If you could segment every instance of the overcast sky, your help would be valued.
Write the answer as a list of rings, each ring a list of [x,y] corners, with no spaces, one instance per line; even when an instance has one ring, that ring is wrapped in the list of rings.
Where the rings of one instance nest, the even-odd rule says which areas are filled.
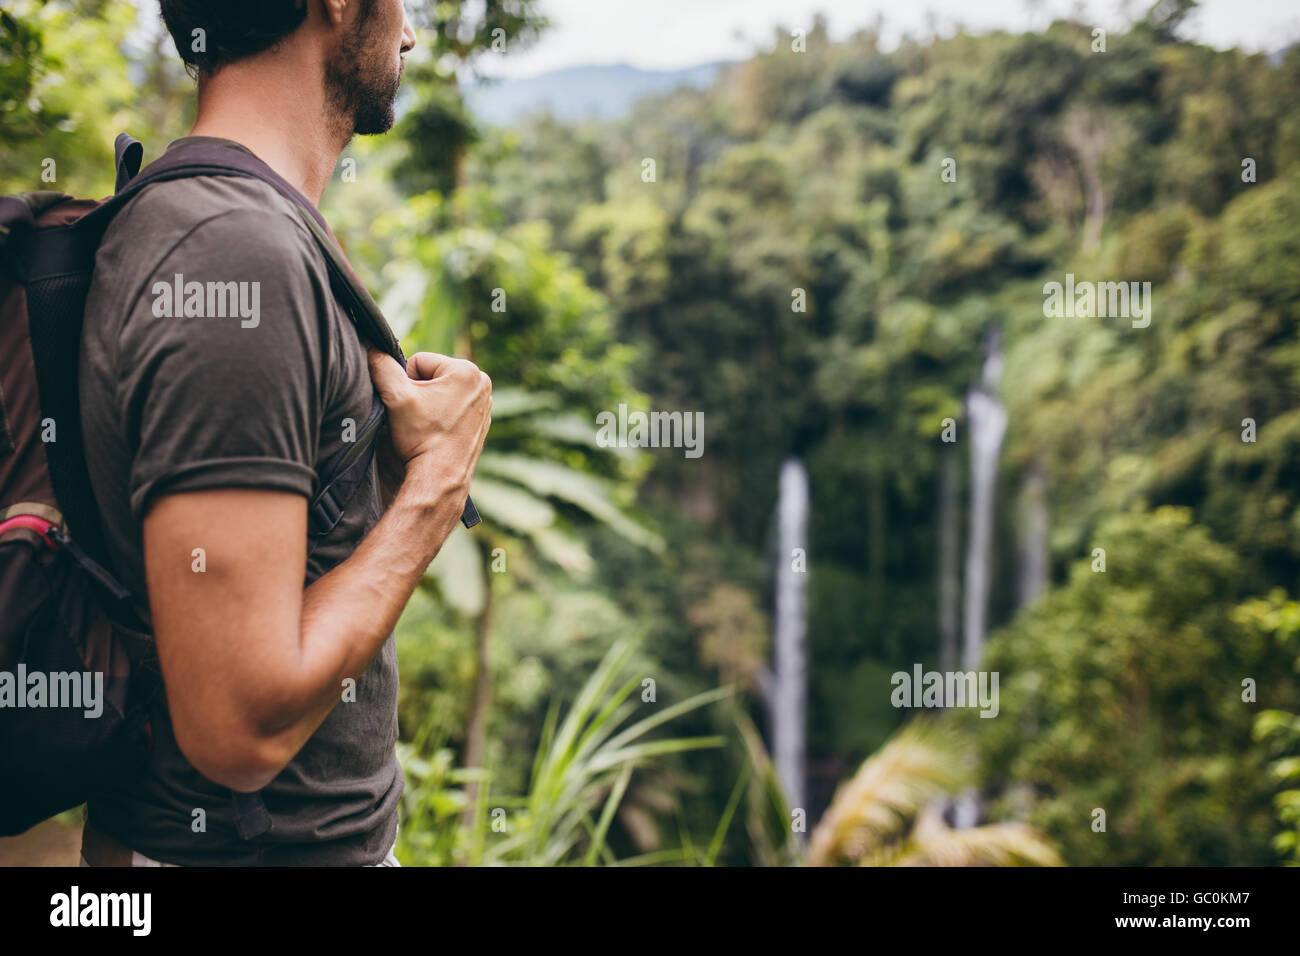
[[[624,63],[648,69],[674,69],[712,61],[743,59],[759,48],[770,46],[773,29],[779,25],[792,29],[808,25],[818,10],[826,14],[833,39],[839,39],[873,22],[877,15],[884,16],[886,46],[892,46],[902,34],[928,35],[927,11],[933,11],[941,34],[950,33],[957,22],[971,31],[1041,29],[1057,14],[1083,9],[1083,19],[1112,30],[1128,22],[1122,0],[941,0],[671,0],[542,0],[541,7],[553,24],[532,49],[484,58],[479,67],[487,75],[526,76],[569,66]],[[1237,45],[1247,49],[1271,51],[1300,39],[1300,0],[1203,0],[1184,31],[1195,40],[1221,47]],[[1134,0],[1126,6],[1136,16],[1149,7],[1149,0]]]

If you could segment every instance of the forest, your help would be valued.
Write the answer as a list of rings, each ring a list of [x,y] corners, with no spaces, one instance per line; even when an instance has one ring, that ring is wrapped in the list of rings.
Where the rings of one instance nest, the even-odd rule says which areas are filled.
[[[790,23],[750,58],[724,67],[711,85],[646,97],[619,119],[560,121],[544,111],[506,127],[477,122],[463,92],[487,59],[546,35],[547,0],[408,3],[419,36],[391,134],[351,141],[320,209],[406,347],[471,357],[494,381],[493,424],[472,488],[485,522],[449,538],[398,624],[404,793],[398,855],[404,865],[1300,865],[1300,48],[1256,54],[1190,43],[1181,30],[1193,0],[1157,3],[1118,33],[1064,16],[1034,32],[942,33],[883,47],[880,21],[834,40],[822,18]],[[0,194],[49,188],[89,197],[113,192],[113,136],[132,131],[153,158],[193,122],[193,88],[151,3],[116,0],[17,0],[0,13]],[[657,423],[655,448],[632,427],[636,415]]]

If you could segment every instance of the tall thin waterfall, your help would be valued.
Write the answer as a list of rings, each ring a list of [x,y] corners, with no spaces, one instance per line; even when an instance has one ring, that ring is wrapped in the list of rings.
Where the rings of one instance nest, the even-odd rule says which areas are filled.
[[[985,344],[985,358],[981,375],[969,392],[966,401],[971,451],[971,494],[970,523],[965,576],[963,635],[963,669],[978,669],[987,628],[987,613],[991,579],[992,543],[994,516],[994,496],[1000,450],[1007,423],[1006,411],[997,394],[1003,364],[998,331],[991,329]]]
[[[806,808],[805,775],[807,672],[806,648],[807,612],[807,571],[795,569],[794,558],[797,549],[807,555],[807,531],[810,497],[807,474],[800,460],[788,459],[781,468],[777,512],[778,547],[775,604],[775,648],[770,700],[773,748],[777,774],[791,808]]]
[[[989,331],[985,344],[985,358],[980,376],[967,394],[966,409],[971,451],[971,486],[970,521],[965,574],[963,627],[963,669],[969,671],[979,669],[987,627],[987,615],[991,578],[994,497],[999,456],[1007,422],[1006,411],[997,394],[1003,364],[998,331]],[[980,811],[978,794],[971,789],[954,800],[953,825],[958,829],[973,827],[978,821]]]

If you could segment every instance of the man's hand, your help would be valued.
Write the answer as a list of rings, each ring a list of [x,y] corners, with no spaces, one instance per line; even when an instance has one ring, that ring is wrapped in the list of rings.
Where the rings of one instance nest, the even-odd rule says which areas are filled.
[[[490,424],[491,380],[471,362],[424,351],[410,356],[405,369],[392,357],[374,350],[369,353],[371,376],[388,411],[389,450],[381,447],[380,467],[391,492],[393,479],[400,473],[404,481],[414,474],[440,488],[463,488],[465,497]]]

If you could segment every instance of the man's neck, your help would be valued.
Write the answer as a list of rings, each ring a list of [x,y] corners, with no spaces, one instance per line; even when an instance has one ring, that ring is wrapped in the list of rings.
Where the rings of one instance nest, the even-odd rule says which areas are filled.
[[[319,75],[317,65],[292,60],[284,49],[271,57],[265,54],[226,66],[214,76],[206,76],[200,84],[197,117],[190,135],[227,138],[245,146],[309,199],[318,206],[341,153],[351,137],[330,120],[323,92],[314,84],[295,84],[295,79]]]

